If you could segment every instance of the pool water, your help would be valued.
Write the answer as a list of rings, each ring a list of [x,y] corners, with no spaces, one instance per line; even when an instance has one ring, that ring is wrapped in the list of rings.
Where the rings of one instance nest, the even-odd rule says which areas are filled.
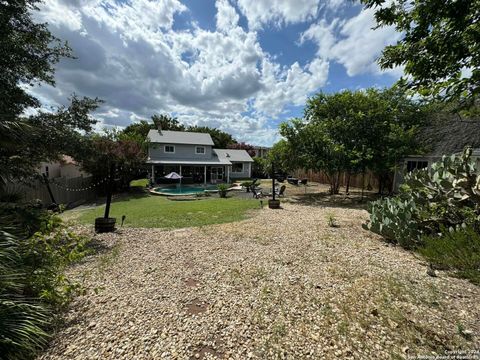
[[[181,186],[183,187],[178,187],[174,188],[170,187],[159,187],[154,189],[155,192],[166,194],[176,195],[185,194],[189,194],[202,193],[206,190],[217,190],[216,186],[209,186],[205,188],[203,187],[185,186]]]

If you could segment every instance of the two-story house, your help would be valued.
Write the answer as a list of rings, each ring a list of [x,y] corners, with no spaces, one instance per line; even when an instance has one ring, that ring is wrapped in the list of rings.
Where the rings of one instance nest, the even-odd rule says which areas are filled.
[[[151,129],[148,134],[147,138],[149,145],[147,164],[151,164],[151,177],[155,184],[166,175],[174,171],[181,175],[183,183],[211,183],[228,182],[232,179],[241,178],[250,178],[253,160],[245,150],[221,149],[215,149],[213,140],[209,134],[193,132],[158,130]]]

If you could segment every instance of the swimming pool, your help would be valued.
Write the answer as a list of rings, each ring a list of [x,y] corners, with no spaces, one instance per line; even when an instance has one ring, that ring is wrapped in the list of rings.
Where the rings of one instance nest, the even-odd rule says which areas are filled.
[[[197,186],[191,186],[163,187],[158,187],[153,189],[153,192],[163,195],[190,195],[200,193],[202,193],[206,191],[217,191],[217,187],[214,185],[212,186],[203,187]]]

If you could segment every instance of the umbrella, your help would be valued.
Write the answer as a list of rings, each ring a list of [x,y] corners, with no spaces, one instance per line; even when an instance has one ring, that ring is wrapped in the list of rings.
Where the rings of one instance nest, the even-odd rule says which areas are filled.
[[[179,184],[180,184],[179,186],[181,187],[181,183],[182,176],[175,172],[172,172],[168,174],[163,178],[178,180],[177,179],[179,180]]]
[[[170,173],[163,178],[172,179],[181,179],[182,177],[182,176],[175,172],[172,172]]]

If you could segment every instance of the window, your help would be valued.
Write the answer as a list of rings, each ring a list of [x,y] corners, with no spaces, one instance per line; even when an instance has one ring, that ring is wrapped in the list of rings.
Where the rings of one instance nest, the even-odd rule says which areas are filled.
[[[49,177],[49,167],[47,166],[45,166],[45,175],[48,179]]]
[[[195,153],[198,154],[205,154],[205,147],[201,146],[196,146],[196,148]]]
[[[428,161],[407,161],[407,172],[410,172],[417,169],[424,169],[428,167]]]
[[[243,163],[233,163],[232,166],[232,172],[235,173],[242,173],[243,171]]]
[[[165,145],[164,150],[165,153],[175,153],[175,147],[172,145]]]

